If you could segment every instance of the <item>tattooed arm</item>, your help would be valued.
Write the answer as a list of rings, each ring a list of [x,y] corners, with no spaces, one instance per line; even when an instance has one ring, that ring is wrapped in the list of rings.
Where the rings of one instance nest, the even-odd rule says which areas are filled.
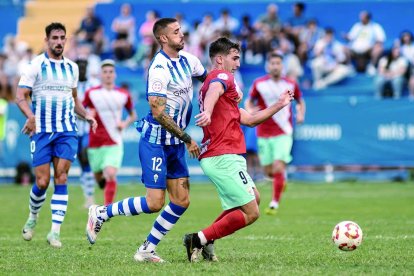
[[[165,109],[167,98],[165,97],[153,96],[149,96],[148,98],[152,114],[155,120],[169,132],[175,136],[179,139],[186,143],[186,145],[191,157],[196,157],[200,154],[200,149],[195,141],[191,139],[190,135],[189,135],[176,124],[172,117],[165,113]]]

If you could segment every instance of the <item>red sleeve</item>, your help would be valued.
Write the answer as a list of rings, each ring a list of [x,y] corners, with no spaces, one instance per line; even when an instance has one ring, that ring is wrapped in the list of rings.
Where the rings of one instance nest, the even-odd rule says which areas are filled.
[[[302,93],[297,82],[295,80],[294,85],[294,99],[297,101],[301,99],[302,97]]]
[[[256,88],[257,81],[254,81],[254,82],[250,89],[249,93],[249,97],[252,99],[257,99],[259,95],[259,93]]]
[[[91,101],[90,97],[90,93],[91,89],[90,89],[85,92],[85,96],[83,101],[82,103],[85,108],[88,107],[93,107],[92,101]]]
[[[125,108],[129,111],[132,111],[134,107],[134,106],[131,95],[128,91],[124,91],[126,92],[128,96],[127,101],[125,104]]]
[[[227,88],[225,92],[228,91],[230,91],[231,88],[235,89],[235,84],[234,75],[229,73],[227,73],[225,74],[229,77],[228,78],[226,81],[225,80]]]

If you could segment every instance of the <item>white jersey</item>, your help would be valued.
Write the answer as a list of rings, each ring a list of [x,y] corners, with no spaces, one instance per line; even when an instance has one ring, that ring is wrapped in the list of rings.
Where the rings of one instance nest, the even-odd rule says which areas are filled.
[[[36,119],[36,133],[45,133],[60,132],[77,131],[76,121],[76,117],[74,113],[74,99],[72,93],[72,89],[77,87],[78,81],[78,68],[77,64],[66,58],[59,60],[55,60],[48,57],[47,52],[34,58],[23,73],[19,82],[19,87],[23,87],[31,89],[32,108]]]
[[[166,97],[167,99],[165,111],[177,124],[181,129],[185,129],[190,122],[192,109],[193,89],[192,77],[201,77],[203,80],[207,72],[198,58],[184,51],[179,51],[179,58],[170,58],[165,52],[161,50],[155,56],[150,65],[148,74],[147,89],[147,98],[151,96]],[[152,143],[164,145],[175,145],[183,142],[175,137],[163,128],[153,117],[150,111],[147,116],[137,123],[137,128],[141,133],[141,137]]]

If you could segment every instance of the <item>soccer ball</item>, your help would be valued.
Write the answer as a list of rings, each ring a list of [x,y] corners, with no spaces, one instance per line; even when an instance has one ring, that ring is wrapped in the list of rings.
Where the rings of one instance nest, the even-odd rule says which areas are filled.
[[[337,247],[341,250],[346,251],[352,251],[356,249],[361,244],[363,236],[362,230],[357,223],[350,221],[342,221],[336,225],[333,231],[332,236],[332,240],[336,247]]]

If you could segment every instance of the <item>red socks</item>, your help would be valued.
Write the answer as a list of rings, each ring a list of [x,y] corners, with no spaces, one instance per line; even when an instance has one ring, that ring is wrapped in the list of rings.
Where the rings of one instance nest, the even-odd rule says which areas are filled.
[[[272,199],[277,202],[279,202],[284,188],[285,180],[284,173],[277,173],[274,175],[273,184],[273,197]]]
[[[113,203],[115,196],[117,185],[116,180],[110,181],[107,180],[106,183],[104,190],[104,205],[107,205]]]
[[[213,224],[202,231],[207,240],[207,241],[216,240],[229,235],[242,228],[246,226],[246,222],[243,213],[240,209],[231,209],[233,210],[228,210],[222,213],[219,217]]]

